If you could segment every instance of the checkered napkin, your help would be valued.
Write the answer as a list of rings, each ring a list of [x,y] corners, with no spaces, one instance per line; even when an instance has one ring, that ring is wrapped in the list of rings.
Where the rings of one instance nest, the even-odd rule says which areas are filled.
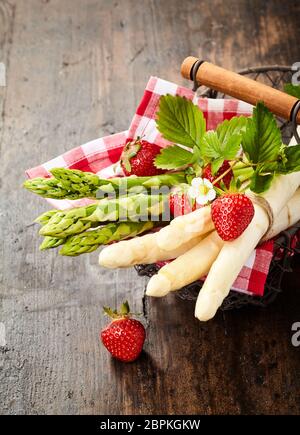
[[[190,99],[203,111],[208,130],[215,129],[217,125],[225,119],[229,119],[235,116],[242,115],[249,116],[252,112],[252,106],[241,101],[228,99],[210,99],[197,97],[195,93],[188,89],[155,77],[151,77],[148,83],[141,101],[132,120],[129,130],[94,140],[71,150],[41,165],[25,171],[29,178],[51,176],[49,170],[55,167],[63,167],[92,172],[107,178],[117,174],[122,175],[118,162],[126,139],[141,136],[145,139],[162,147],[170,145],[168,141],[162,138],[156,127],[155,118],[160,96],[165,94],[180,95]],[[268,241],[259,246],[252,254],[241,271],[233,286],[233,290],[252,295],[263,295],[265,283],[272,258],[274,245],[273,241]],[[48,199],[52,206],[61,209],[84,205],[94,201],[88,199],[74,200],[56,200]]]

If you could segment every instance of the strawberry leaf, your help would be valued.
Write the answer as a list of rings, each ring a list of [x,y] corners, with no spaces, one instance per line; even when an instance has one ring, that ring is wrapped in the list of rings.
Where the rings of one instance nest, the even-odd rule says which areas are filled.
[[[288,94],[297,98],[300,99],[300,85],[294,85],[291,83],[289,83],[284,86],[284,91]]]
[[[201,166],[203,165],[203,161],[200,149],[199,147],[195,147],[193,150],[193,163],[196,164],[200,165]]]
[[[256,171],[251,179],[250,188],[252,191],[258,194],[262,193],[269,189],[269,188],[274,177],[274,174],[262,175],[257,171]]]
[[[166,140],[192,148],[200,145],[200,142],[205,132],[206,126],[206,122],[202,112],[192,101],[180,96],[165,95],[160,97],[159,109],[157,115],[157,127],[159,131]]]
[[[202,139],[200,147],[201,154],[207,158],[218,158],[221,156],[220,153],[221,143],[219,139],[216,131],[210,131],[206,132]]]
[[[274,115],[265,107],[263,103],[258,103],[254,110],[252,118],[247,119],[247,123],[246,130],[243,134],[242,144],[243,150],[250,162],[257,164],[277,160],[282,143],[280,130],[277,125]]]
[[[160,153],[156,157],[154,163],[157,168],[170,170],[180,168],[193,162],[193,153],[176,145],[170,146],[162,149]]]
[[[247,118],[243,116],[237,116],[239,117],[234,117],[229,120],[225,120],[220,124],[218,125],[216,130],[220,141],[222,144],[226,144],[231,136],[236,135],[240,133],[246,129],[247,122]]]
[[[242,138],[242,136],[234,133],[222,147],[222,153],[224,158],[228,160],[234,159],[239,151]]]
[[[221,142],[221,141],[216,131],[208,131],[203,137],[200,149],[203,156],[209,159],[216,159],[231,160],[235,158],[240,148],[242,136],[237,134],[231,136],[225,141]]]
[[[211,166],[212,174],[215,175],[221,167],[224,162],[224,160],[221,156],[220,158],[218,158],[212,161]]]
[[[279,166],[277,170],[278,173],[284,174],[288,174],[288,173],[300,171],[300,143],[299,145],[289,146],[285,147],[283,151],[284,153],[284,157],[285,157],[283,161]]]

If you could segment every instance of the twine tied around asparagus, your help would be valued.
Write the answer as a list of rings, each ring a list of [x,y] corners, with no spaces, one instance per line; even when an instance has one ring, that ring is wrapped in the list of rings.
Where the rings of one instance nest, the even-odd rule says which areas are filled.
[[[263,197],[255,194],[250,191],[246,193],[249,198],[250,198],[253,203],[263,208],[267,215],[268,216],[269,224],[268,228],[261,240],[261,242],[263,242],[269,239],[268,235],[270,234],[273,226],[274,220],[274,214],[271,206],[269,202]]]

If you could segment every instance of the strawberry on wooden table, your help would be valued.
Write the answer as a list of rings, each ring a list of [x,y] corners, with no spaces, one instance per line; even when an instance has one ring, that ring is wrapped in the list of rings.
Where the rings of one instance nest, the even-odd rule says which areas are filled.
[[[105,327],[101,332],[101,341],[114,358],[124,362],[131,362],[138,358],[142,350],[145,339],[145,329],[141,322],[131,318],[130,308],[127,301],[122,304],[119,312],[104,306],[104,312],[113,319],[110,324]]]
[[[165,172],[161,169],[158,169],[154,164],[154,160],[156,156],[160,153],[161,149],[160,147],[145,140],[138,138],[135,140],[128,139],[122,153],[121,158],[121,166],[126,176],[134,175],[139,176],[152,176],[161,174]]]
[[[211,205],[211,213],[214,224],[219,235],[224,241],[228,241],[236,239],[243,233],[250,223],[254,215],[254,207],[252,202],[245,194],[235,193],[228,193],[217,198]]]

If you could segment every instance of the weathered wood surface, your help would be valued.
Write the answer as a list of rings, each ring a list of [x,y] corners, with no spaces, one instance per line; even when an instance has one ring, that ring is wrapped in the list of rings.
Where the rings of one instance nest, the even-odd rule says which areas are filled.
[[[291,324],[300,320],[300,278],[295,275],[286,282],[287,291],[268,310],[248,309],[219,315],[207,324],[201,324],[193,318],[193,304],[180,301],[173,295],[161,300],[143,300],[144,280],[137,277],[134,271],[107,271],[97,267],[97,253],[74,259],[57,257],[56,252],[39,253],[37,230],[30,222],[47,207],[46,203],[20,188],[25,169],[47,160],[74,146],[102,135],[126,129],[149,76],[156,75],[180,83],[186,83],[179,75],[180,64],[187,55],[193,54],[232,69],[268,63],[288,64],[300,60],[299,39],[300,2],[234,0],[229,3],[219,0],[192,1],[74,0],[1,0],[0,5],[0,62],[5,62],[7,70],[7,86],[0,89],[1,199],[1,306],[0,321],[5,324],[7,345],[1,348],[0,365],[1,414],[82,414],[241,413],[300,414],[300,349],[291,346]],[[144,353],[137,363],[126,365],[113,361],[98,342],[98,332],[105,322],[101,314],[102,305],[119,303],[127,297],[136,311],[143,309],[148,329],[148,338]]]

